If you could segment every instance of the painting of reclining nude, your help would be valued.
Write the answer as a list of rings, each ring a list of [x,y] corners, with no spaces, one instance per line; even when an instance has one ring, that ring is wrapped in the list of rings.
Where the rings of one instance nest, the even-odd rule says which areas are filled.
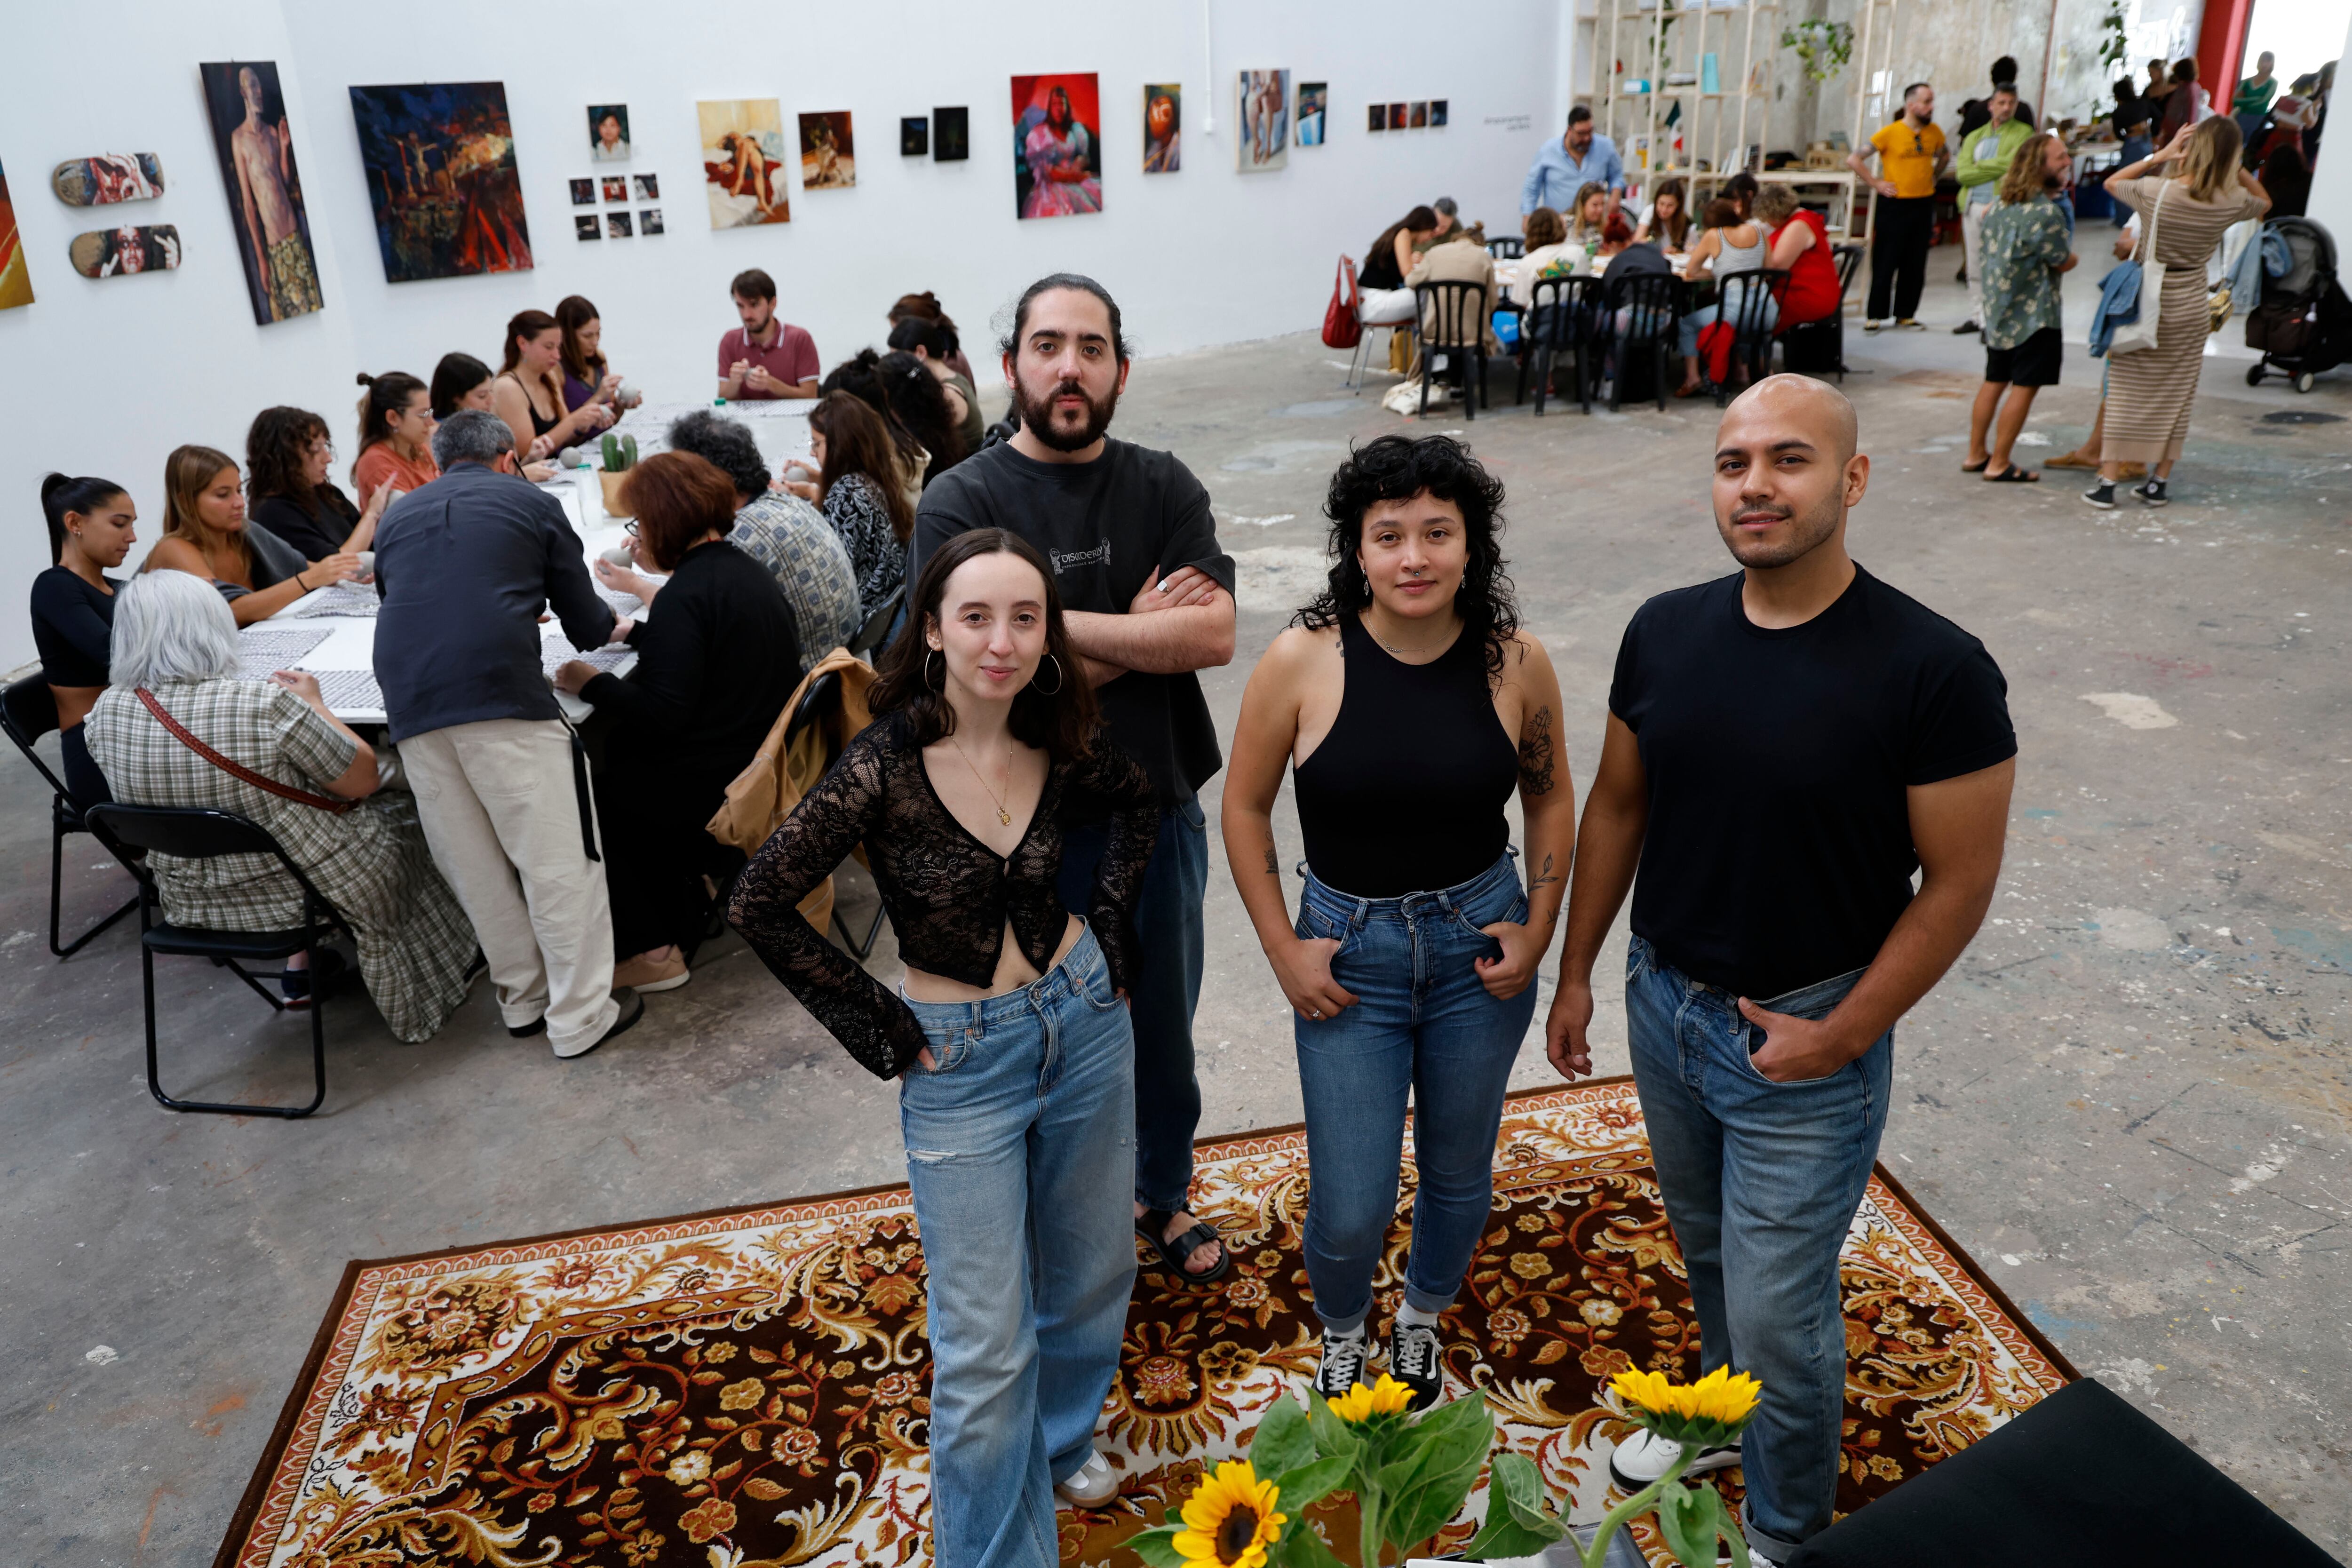
[[[387,280],[394,283],[483,273],[528,270],[533,266],[506,97],[502,82],[349,88]]]
[[[770,100],[702,100],[697,106],[711,226],[718,229],[790,222],[791,217],[785,171],[786,147],[778,101]]]

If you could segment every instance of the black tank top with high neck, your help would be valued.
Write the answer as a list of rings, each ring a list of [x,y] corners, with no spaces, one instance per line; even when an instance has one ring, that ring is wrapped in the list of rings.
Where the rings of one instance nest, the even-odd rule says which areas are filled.
[[[1294,789],[1309,868],[1326,887],[1358,897],[1384,899],[1458,886],[1481,875],[1502,855],[1509,841],[1506,808],[1517,780],[1517,750],[1497,718],[1488,683],[1483,639],[1465,629],[1442,655],[1425,665],[1408,665],[1386,652],[1352,615],[1340,618],[1345,687],[1339,711],[1329,731],[1294,773]]]

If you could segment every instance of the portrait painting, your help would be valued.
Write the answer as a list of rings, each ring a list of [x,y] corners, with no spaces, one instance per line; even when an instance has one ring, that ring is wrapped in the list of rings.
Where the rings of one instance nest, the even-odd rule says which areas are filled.
[[[902,117],[900,121],[900,149],[902,156],[926,156],[929,150],[929,122],[927,117]]]
[[[199,72],[241,264],[257,324],[266,325],[323,309],[313,245],[277,68],[271,61],[200,64]]]
[[[1428,105],[1426,101],[1418,100],[1411,103],[1409,124],[1411,128],[1424,128],[1428,122]]]
[[[1144,88],[1144,174],[1177,173],[1181,167],[1181,84],[1147,84]]]
[[[639,174],[632,176],[634,198],[638,201],[659,200],[657,174]]]
[[[850,188],[856,185],[852,114],[845,111],[802,112],[798,117],[803,185],[805,190]]]
[[[631,156],[628,109],[625,104],[589,105],[587,109],[592,159],[596,162],[614,163],[627,161]]]
[[[631,215],[625,211],[604,214],[608,237],[614,239],[631,237],[633,233]]]
[[[1388,129],[1391,131],[1407,129],[1408,105],[1403,102],[1391,102],[1388,107]]]
[[[964,106],[935,107],[933,113],[933,161],[964,161],[969,159],[969,108]]]
[[[1238,135],[1236,139],[1238,168],[1243,173],[1272,172],[1286,166],[1292,74],[1287,70],[1241,71],[1238,83]]]
[[[608,204],[625,202],[628,198],[626,176],[608,174],[602,179],[602,199]]]
[[[492,82],[349,88],[387,280],[394,283],[484,273],[529,270],[533,266],[504,84]]]
[[[575,216],[575,237],[581,241],[595,241],[602,239],[602,228],[598,216],[592,213]]]
[[[0,168],[0,310],[31,304],[34,297],[29,279],[28,263],[9,195],[4,168]]]
[[[568,181],[572,205],[575,206],[587,206],[596,205],[597,182],[593,178],[575,178]]]
[[[1438,128],[1446,126],[1448,122],[1449,108],[1448,100],[1431,100],[1428,122],[1431,128]]]
[[[1368,106],[1368,132],[1384,132],[1387,128],[1387,107],[1385,103],[1373,103]]]
[[[658,208],[639,210],[637,227],[640,236],[657,236],[666,233],[662,214]]]
[[[1017,216],[1024,219],[1098,213],[1102,210],[1098,132],[1100,123],[1097,77],[1093,73],[1012,77],[1012,101]]]
[[[1294,122],[1296,143],[1301,147],[1324,145],[1326,137],[1328,83],[1299,83],[1297,89],[1297,106]]]
[[[697,104],[711,227],[719,229],[790,222],[789,197],[783,165],[786,151],[780,109],[776,100],[702,100]]]

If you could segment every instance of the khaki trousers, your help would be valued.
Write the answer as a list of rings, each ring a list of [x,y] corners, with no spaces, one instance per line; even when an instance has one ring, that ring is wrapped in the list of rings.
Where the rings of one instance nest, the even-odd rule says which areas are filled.
[[[561,721],[495,720],[454,726],[410,737],[399,744],[431,852],[476,928],[507,1026],[521,1027],[544,1017],[550,1043],[559,1053],[604,1034],[620,1014],[611,994],[614,954],[604,866],[586,858],[575,786],[572,734]]]
[[[1990,209],[1990,204],[1972,204],[1962,206],[1962,223],[1969,319],[1982,324],[1984,317],[1982,286],[1983,258],[1981,230],[1984,218]]]

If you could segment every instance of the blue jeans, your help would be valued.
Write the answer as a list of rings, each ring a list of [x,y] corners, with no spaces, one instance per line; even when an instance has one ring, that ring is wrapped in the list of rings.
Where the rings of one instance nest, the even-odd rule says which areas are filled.
[[[1838,1259],[1875,1160],[1891,1089],[1892,1029],[1858,1058],[1825,1079],[1780,1084],[1765,1079],[1749,1061],[1764,1034],[1739,1016],[1734,995],[1678,973],[1643,938],[1629,945],[1627,1006],[1632,1061],[1664,1204],[1683,1254],[1700,1332],[1702,1373],[1725,1365],[1755,1375],[1763,1385],[1759,1412],[1741,1442],[1750,1540],[1779,1557],[1829,1525],[1840,1468],[1846,1353]],[[1811,1018],[1825,1016],[1862,977],[1859,970],[1759,1003],[1769,1010]]]
[[[1150,1209],[1187,1209],[1192,1173],[1193,1141],[1202,1111],[1192,1030],[1202,979],[1204,956],[1203,913],[1208,862],[1204,814],[1196,798],[1164,809],[1135,918],[1142,962],[1130,990],[1135,1065],[1136,1147],[1135,1198]],[[1107,826],[1067,827],[1057,889],[1066,909],[1083,913],[1088,907],[1097,866],[1107,845]]]
[[[929,1434],[933,1558],[943,1568],[1057,1568],[1052,1486],[1083,1466],[1117,1368],[1136,1264],[1128,1189],[1132,1185],[1132,1034],[1091,931],[1048,973],[1023,988],[980,1003],[908,1003],[925,1031],[937,1065],[910,1068],[901,1081],[900,1112],[912,1197],[930,1283],[926,1303],[934,1370]]]
[[[1412,1102],[1418,1180],[1405,1283],[1405,1301],[1422,1311],[1440,1312],[1454,1301],[1491,1208],[1493,1160],[1509,1073],[1534,1013],[1536,985],[1504,1002],[1487,993],[1473,962],[1500,950],[1481,926],[1527,919],[1528,902],[1508,852],[1476,879],[1444,890],[1369,900],[1336,891],[1307,873],[1296,929],[1302,938],[1339,940],[1330,965],[1333,979],[1360,999],[1331,1019],[1293,1019],[1311,1163],[1304,1254],[1318,1314],[1328,1331],[1345,1333],[1362,1324],[1370,1307],[1372,1281],[1396,1208],[1408,1091]]]

